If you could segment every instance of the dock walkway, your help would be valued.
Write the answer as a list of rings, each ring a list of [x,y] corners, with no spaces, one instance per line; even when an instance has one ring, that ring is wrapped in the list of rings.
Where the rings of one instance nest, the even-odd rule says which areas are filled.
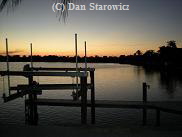
[[[95,103],[95,107],[100,108],[126,108],[141,109],[145,108],[152,109],[158,109],[165,112],[178,114],[182,115],[182,101],[149,101],[146,103],[145,103],[142,101],[122,101],[104,100],[96,100]],[[50,99],[40,98],[34,101],[37,105],[56,106],[65,106],[76,107],[80,107],[81,105],[81,101],[74,101],[70,99]],[[91,107],[91,102],[89,99],[87,102],[87,107]]]

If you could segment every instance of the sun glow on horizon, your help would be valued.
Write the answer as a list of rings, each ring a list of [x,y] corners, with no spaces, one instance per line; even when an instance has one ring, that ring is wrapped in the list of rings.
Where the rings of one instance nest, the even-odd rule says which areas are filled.
[[[109,56],[132,55],[138,50],[142,50],[143,54],[146,50],[158,50],[158,47],[165,45],[166,41],[173,40],[177,41],[177,47],[182,48],[182,44],[181,37],[182,33],[180,29],[182,20],[179,17],[181,9],[180,4],[172,2],[163,2],[156,4],[156,1],[151,1],[149,5],[145,0],[138,1],[130,1],[131,5],[133,5],[132,10],[127,12],[111,11],[99,11],[69,12],[68,21],[66,24],[60,23],[56,17],[55,13],[50,10],[51,3],[53,2],[45,1],[42,6],[42,1],[24,1],[13,14],[8,15],[0,14],[1,21],[0,24],[0,54],[5,53],[5,38],[8,38],[9,48],[10,54],[15,55],[30,55],[30,43],[33,43],[33,55],[42,55],[74,56],[75,54],[74,34],[78,32],[78,54],[83,57],[84,53],[84,41],[87,41],[87,50],[88,56]],[[101,1],[101,3],[117,3],[117,1]],[[167,8],[171,7],[171,3],[175,5],[175,9],[171,11]],[[155,10],[151,7],[155,5]],[[142,7],[148,7],[145,9]]]
[[[165,42],[159,42],[152,44],[148,42],[144,42],[143,44],[139,42],[133,43],[135,42],[121,43],[122,42],[115,43],[107,41],[108,42],[95,41],[97,42],[92,41],[88,41],[90,42],[87,42],[87,55],[90,56],[97,56],[95,55],[102,56],[112,56],[129,55],[133,55],[137,50],[141,50],[143,53],[147,50],[155,50],[156,51],[160,48],[157,48],[165,44]],[[48,43],[41,43],[40,41],[36,41],[36,44],[33,43],[33,55],[48,56],[46,55],[66,56],[74,56],[75,54],[75,50],[74,39],[72,39],[72,42],[68,42],[68,44],[64,43],[59,44],[55,44],[59,41],[54,41],[54,44],[52,41]],[[22,56],[24,55],[29,56],[30,54],[30,43],[25,42],[23,44],[19,41],[15,40],[11,40],[8,42],[9,48],[9,54],[12,55],[18,55]],[[78,43],[78,55],[82,57],[84,56],[84,47],[83,42],[79,40]],[[6,54],[5,49],[5,39],[3,43],[1,39],[0,45],[1,49],[0,48],[0,52],[1,56]],[[182,46],[181,42],[177,42],[178,48],[180,44]],[[56,45],[58,46],[51,46],[48,44]],[[139,49],[137,45],[140,45],[141,49]],[[68,46],[63,46],[63,45],[67,45]],[[149,49],[149,45],[151,48]]]

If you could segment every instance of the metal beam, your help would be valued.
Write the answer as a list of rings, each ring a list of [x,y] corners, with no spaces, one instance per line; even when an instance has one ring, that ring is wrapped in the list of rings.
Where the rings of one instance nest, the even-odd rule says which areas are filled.
[[[23,71],[8,71],[10,72],[6,71],[0,71],[0,75],[3,76],[7,75],[16,76],[23,76],[27,77],[34,76],[58,76],[73,77],[77,77],[75,76],[80,77],[84,77],[88,75],[83,72],[39,72]]]
[[[32,86],[34,87],[27,85],[19,85],[16,87],[10,87],[10,90],[20,90],[18,91],[25,90],[30,90],[34,89],[39,90],[69,90],[76,89],[76,84],[38,84],[40,85]],[[90,89],[91,89],[91,84],[87,84],[87,88]],[[78,89],[80,89],[80,84],[78,84]]]
[[[39,90],[35,89],[37,90],[28,91],[26,90],[12,94],[6,97],[6,96],[3,97],[4,101],[4,102],[8,102],[18,98],[22,97],[27,94],[34,93],[39,94],[39,95],[43,93],[41,92],[43,91]]]
[[[143,101],[122,101],[104,100],[96,100],[95,105],[95,107],[102,108],[124,108],[141,109],[145,108],[152,109],[157,109],[161,111],[170,113],[182,115],[182,109],[171,108],[167,108],[169,104],[173,104],[174,102],[162,102],[162,106],[164,104],[166,104],[166,106],[157,107],[160,106],[160,102],[154,101],[153,101],[149,103],[143,103]],[[59,106],[70,106],[80,107],[81,105],[81,100],[75,101],[68,99],[39,99],[34,102],[38,105]],[[91,107],[91,102],[89,99],[86,106]],[[182,101],[178,101],[180,102],[175,102],[176,103],[181,106],[182,102]],[[156,103],[156,107],[155,105]]]
[[[39,67],[35,67],[31,69],[38,71],[42,70],[55,71],[76,71],[76,68],[53,68]],[[86,70],[89,71],[95,71],[95,68],[87,68]],[[78,68],[78,71],[85,71],[85,69],[86,68]]]

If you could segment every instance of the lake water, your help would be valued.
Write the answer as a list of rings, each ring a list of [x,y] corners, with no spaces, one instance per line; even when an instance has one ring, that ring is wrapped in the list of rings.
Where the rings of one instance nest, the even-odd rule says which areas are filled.
[[[182,100],[182,80],[180,76],[172,74],[162,73],[158,71],[147,71],[142,67],[130,65],[118,64],[100,64],[102,63],[95,64],[89,63],[88,66],[96,69],[95,73],[96,99],[111,100],[142,100],[142,83],[146,82],[150,85],[150,89],[148,91],[148,100],[169,100],[167,101]],[[39,125],[71,125],[80,123],[80,108],[60,107],[38,106],[39,120]],[[140,110],[120,109],[106,109],[96,108],[96,121],[98,125],[126,125],[141,124],[141,120],[142,114]],[[3,104],[3,100],[4,99],[0,98],[0,125],[24,125],[24,98],[20,98]],[[36,77],[33,79],[37,81],[41,84],[46,83],[75,83],[76,80],[73,78],[57,77]],[[43,94],[38,98],[60,98],[64,99],[71,98],[71,91],[57,91],[43,91]],[[182,121],[182,117],[170,114],[162,113],[163,123],[167,124],[172,123],[175,125],[181,125]],[[75,67],[75,63],[34,63],[34,66],[39,67]],[[27,79],[23,77],[11,77],[11,86],[15,86],[18,84],[27,84]],[[7,77],[2,78],[0,76],[0,95],[2,95],[4,90],[8,94],[7,87]],[[26,63],[10,63],[10,70],[22,70],[22,68]],[[154,124],[154,112],[149,111],[150,115],[149,120],[149,124]],[[6,63],[0,63],[0,70],[6,70]],[[87,118],[90,120],[90,113]],[[82,67],[83,63],[78,66]],[[88,114],[90,111],[88,109]]]

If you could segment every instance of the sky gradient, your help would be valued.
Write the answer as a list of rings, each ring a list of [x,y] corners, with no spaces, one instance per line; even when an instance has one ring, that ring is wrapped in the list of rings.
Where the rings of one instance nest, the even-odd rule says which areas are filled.
[[[169,40],[173,40],[177,41],[177,46],[182,49],[182,28],[181,30],[182,19],[181,15],[182,11],[182,0],[111,0],[79,0],[79,4],[83,4],[88,5],[89,3],[108,4],[117,4],[121,3],[130,5],[130,10],[128,11],[70,11],[67,19],[67,23],[60,22],[51,8],[54,0],[23,0],[21,4],[13,10],[12,8],[7,15],[7,9],[0,13],[0,53],[5,52],[5,38],[8,38],[9,42],[9,50],[15,54],[26,55],[30,54],[29,47],[30,43],[33,43],[33,51],[34,55],[49,55],[47,54],[56,55],[74,55],[74,34],[78,33],[78,45],[79,55],[83,56],[84,50],[84,41],[87,41],[88,48],[88,55],[91,56],[97,55],[101,56],[105,55],[118,56],[122,54],[132,54],[139,49],[144,52],[149,49],[158,50],[158,47],[164,45]]]

